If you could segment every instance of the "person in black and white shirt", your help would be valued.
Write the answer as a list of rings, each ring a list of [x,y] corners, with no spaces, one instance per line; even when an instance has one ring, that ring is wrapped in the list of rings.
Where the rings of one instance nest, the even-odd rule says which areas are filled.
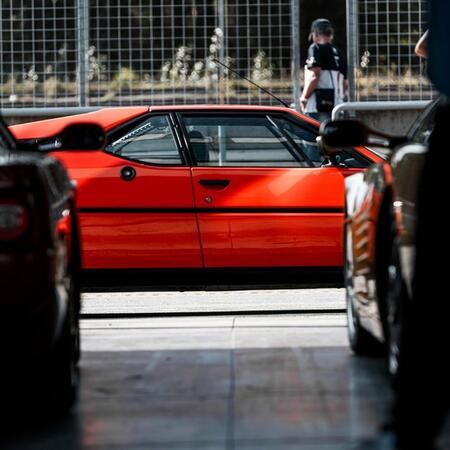
[[[310,39],[312,42],[308,50],[308,56],[305,67],[305,80],[303,92],[300,101],[302,112],[318,120],[322,121],[331,117],[331,112],[334,107],[344,101],[346,85],[347,69],[347,64],[344,56],[340,50],[332,44],[333,36],[333,27],[328,19],[321,18],[313,21],[311,27]]]

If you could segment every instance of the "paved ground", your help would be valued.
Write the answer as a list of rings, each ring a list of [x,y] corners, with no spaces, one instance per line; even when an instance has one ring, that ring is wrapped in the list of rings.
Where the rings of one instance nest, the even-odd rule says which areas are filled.
[[[23,426],[7,440],[0,442],[0,449],[66,450],[85,449],[141,450],[146,449],[269,449],[334,450],[390,448],[387,443],[379,446],[379,426],[383,423],[390,394],[382,360],[354,358],[347,347],[345,317],[342,313],[263,315],[244,315],[237,313],[230,316],[196,317],[143,317],[112,319],[85,319],[82,323],[83,352],[81,365],[82,381],[80,400],[72,415],[65,420],[31,429]],[[270,310],[281,305],[286,308],[342,308],[342,290],[316,290],[309,292],[259,292],[157,294],[86,296],[84,312],[138,311],[146,313],[204,307],[220,310],[242,307],[247,310],[259,304]]]

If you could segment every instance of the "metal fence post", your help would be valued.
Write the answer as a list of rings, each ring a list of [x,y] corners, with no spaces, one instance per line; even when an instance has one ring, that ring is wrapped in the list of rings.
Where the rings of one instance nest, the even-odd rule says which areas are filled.
[[[300,43],[300,0],[291,0],[291,21],[292,59],[292,74],[293,78],[292,82],[293,88],[293,101],[296,111],[300,111],[300,80],[301,66]]]
[[[218,0],[218,26],[222,33],[219,42],[219,60],[226,64],[225,57],[225,48],[226,40],[225,19],[226,9],[225,4],[225,0]],[[224,69],[220,64],[218,67],[219,72],[218,81],[218,85],[219,103],[224,105],[225,101],[225,88],[224,84],[225,82]]]
[[[347,49],[348,71],[349,94],[348,98],[351,103],[356,100],[356,72],[358,65],[358,50],[359,46],[358,19],[358,0],[346,0],[347,8],[346,7],[347,25]]]
[[[88,70],[89,72],[88,61],[89,35],[89,0],[77,0],[77,25],[78,31],[77,35],[78,40],[77,57],[77,74],[79,90],[79,105],[85,107],[88,103],[88,95],[87,91],[88,77]]]

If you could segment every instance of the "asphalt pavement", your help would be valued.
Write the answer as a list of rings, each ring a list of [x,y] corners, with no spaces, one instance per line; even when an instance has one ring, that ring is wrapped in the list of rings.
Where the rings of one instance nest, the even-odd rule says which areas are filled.
[[[342,290],[336,289],[212,292],[90,293],[83,296],[81,383],[79,402],[70,415],[62,420],[30,426],[22,421],[0,440],[0,449],[55,450],[89,450],[200,449],[349,450],[392,449],[391,437],[379,430],[387,420],[391,395],[383,360],[376,358],[355,358],[348,349]],[[278,307],[286,311],[297,309],[298,313],[273,314]],[[210,311],[211,315],[196,316],[197,311]],[[240,313],[239,308],[253,313]],[[173,313],[188,313],[181,317]]]

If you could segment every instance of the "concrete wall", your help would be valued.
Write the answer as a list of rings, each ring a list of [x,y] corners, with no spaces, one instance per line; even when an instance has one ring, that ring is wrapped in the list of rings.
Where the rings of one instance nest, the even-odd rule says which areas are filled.
[[[413,123],[417,118],[421,114],[422,110],[403,110],[401,111],[358,111],[354,113],[354,117],[364,122],[372,128],[396,135],[402,135],[406,134]]]

